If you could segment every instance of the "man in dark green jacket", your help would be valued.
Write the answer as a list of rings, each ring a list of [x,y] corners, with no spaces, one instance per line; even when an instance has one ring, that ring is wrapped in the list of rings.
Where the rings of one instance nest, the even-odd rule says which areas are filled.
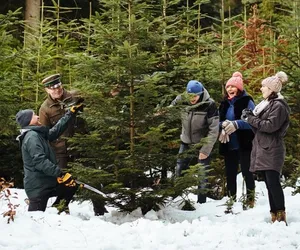
[[[76,113],[80,105],[71,107],[70,111],[65,114],[55,126],[50,129],[40,124],[39,120],[39,116],[36,115],[33,110],[28,109],[19,111],[16,116],[16,121],[21,127],[21,134],[16,138],[20,143],[24,167],[24,185],[25,191],[29,199],[29,206],[28,211],[45,211],[49,197],[57,196],[57,198],[53,205],[60,205],[61,200],[65,200],[61,211],[68,212],[68,205],[78,187],[70,174],[63,174],[57,163],[55,154],[49,144],[49,142],[57,139],[67,127],[69,121]]]

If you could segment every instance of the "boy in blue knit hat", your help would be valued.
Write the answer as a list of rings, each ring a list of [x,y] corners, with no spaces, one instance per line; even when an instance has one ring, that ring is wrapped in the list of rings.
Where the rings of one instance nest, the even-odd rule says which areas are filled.
[[[206,170],[209,168],[210,160],[210,155],[219,133],[219,118],[217,106],[214,101],[210,96],[208,92],[204,87],[200,81],[192,80],[188,82],[186,89],[186,93],[188,96],[187,101],[183,101],[182,95],[177,96],[175,100],[172,102],[171,107],[181,102],[185,107],[182,111],[182,129],[180,137],[181,141],[179,152],[179,157],[177,161],[177,166],[176,173],[177,177],[182,176],[182,171],[188,169],[192,159],[197,157],[198,162],[204,166]],[[206,189],[205,191],[207,179],[204,177],[199,186],[198,198],[197,203],[205,203],[207,195]],[[182,153],[194,146],[196,146],[197,150],[193,155],[190,154],[187,156]]]

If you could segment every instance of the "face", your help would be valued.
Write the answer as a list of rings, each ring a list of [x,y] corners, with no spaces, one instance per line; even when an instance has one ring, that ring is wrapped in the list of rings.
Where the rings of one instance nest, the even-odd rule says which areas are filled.
[[[197,103],[200,97],[199,95],[193,94],[189,94],[189,99],[191,104],[193,105]]]
[[[63,94],[63,90],[62,85],[58,85],[58,87],[56,84],[55,88],[51,87],[53,88],[48,87],[50,88],[45,88],[47,93],[51,96],[51,98],[55,100],[55,99],[59,99],[61,98]]]
[[[271,95],[272,91],[271,89],[266,86],[262,86],[260,89],[262,93],[263,98],[266,99]]]
[[[39,116],[34,113],[33,114],[33,115],[29,125],[37,126],[41,126],[41,124],[39,120]]]
[[[230,99],[236,96],[238,92],[238,88],[234,86],[230,85],[229,85],[226,87],[226,91]]]

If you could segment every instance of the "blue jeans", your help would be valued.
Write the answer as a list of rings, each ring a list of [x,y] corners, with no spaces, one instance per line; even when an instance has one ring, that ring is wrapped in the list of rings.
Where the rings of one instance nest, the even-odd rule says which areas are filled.
[[[207,198],[207,193],[202,191],[206,188],[207,184],[207,179],[205,175],[205,173],[209,168],[210,160],[210,156],[205,159],[201,160],[197,157],[199,157],[199,152],[197,149],[197,152],[192,152],[194,153],[184,156],[186,157],[181,158],[181,157],[177,159],[176,174],[177,177],[183,176],[182,171],[189,169],[190,164],[193,159],[197,158],[198,163],[202,164],[204,167],[204,172],[200,181],[198,188],[198,198],[197,202],[200,203],[205,203]],[[182,143],[181,143],[179,151],[179,155],[184,153],[184,152],[190,148],[188,144]]]

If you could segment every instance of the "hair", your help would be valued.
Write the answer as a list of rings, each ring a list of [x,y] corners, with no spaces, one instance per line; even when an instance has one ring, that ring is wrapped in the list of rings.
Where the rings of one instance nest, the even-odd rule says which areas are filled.
[[[272,92],[267,99],[269,101],[277,98],[278,97],[278,93],[274,92]]]

